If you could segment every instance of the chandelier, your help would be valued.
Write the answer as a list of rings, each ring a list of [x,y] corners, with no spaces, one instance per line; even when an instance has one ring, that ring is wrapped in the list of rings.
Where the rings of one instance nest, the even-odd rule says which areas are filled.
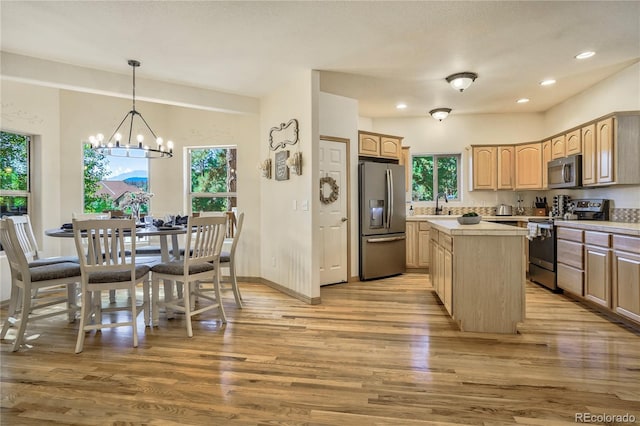
[[[140,66],[140,62],[136,60],[128,60],[128,64],[133,68],[133,84],[132,109],[126,114],[109,139],[105,141],[103,133],[90,136],[89,140],[94,150],[104,155],[135,158],[171,158],[173,155],[173,141],[168,141],[165,146],[161,137],[157,137],[140,112],[135,109],[135,69]],[[134,121],[136,117],[140,119],[153,137],[155,144],[155,148],[144,144],[144,135],[139,133],[133,143],[131,139],[134,127]],[[125,122],[128,122],[128,128],[126,140],[123,141],[120,131],[124,124],[127,131]]]

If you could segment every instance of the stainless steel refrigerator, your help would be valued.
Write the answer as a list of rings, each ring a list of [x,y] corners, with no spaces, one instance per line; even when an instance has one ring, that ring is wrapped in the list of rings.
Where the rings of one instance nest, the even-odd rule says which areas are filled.
[[[359,227],[360,236],[359,253],[360,279],[365,280],[390,276],[404,273],[406,265],[406,253],[405,231],[406,227],[405,204],[405,175],[404,166],[395,164],[361,161],[359,165],[359,210],[360,214]]]

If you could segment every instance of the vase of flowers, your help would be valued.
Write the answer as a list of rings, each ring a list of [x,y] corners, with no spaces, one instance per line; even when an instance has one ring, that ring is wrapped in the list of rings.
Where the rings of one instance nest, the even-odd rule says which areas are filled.
[[[124,211],[128,208],[133,219],[138,223],[139,222],[141,210],[142,206],[148,206],[148,205],[153,194],[142,191],[137,192],[127,192],[123,197],[120,203],[120,208]]]

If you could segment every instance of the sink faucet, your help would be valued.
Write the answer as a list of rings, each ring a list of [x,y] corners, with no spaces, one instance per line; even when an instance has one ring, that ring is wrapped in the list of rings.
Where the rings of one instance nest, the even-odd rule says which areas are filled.
[[[441,192],[436,195],[436,204],[435,213],[436,215],[440,215],[442,211],[443,208],[438,206],[438,201],[441,196],[443,197],[445,202],[448,203],[447,194],[443,192]]]

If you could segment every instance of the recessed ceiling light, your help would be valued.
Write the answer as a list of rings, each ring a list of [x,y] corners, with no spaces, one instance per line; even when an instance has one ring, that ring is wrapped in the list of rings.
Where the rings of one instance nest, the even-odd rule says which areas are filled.
[[[556,80],[554,79],[547,79],[540,82],[541,87],[542,86],[547,86],[552,85],[556,83]]]
[[[530,101],[530,99],[526,98],[522,98],[517,100],[517,103],[526,103]]]
[[[402,110],[402,109],[406,109],[407,107],[407,105],[403,103],[398,103],[396,106],[396,108]]]
[[[585,51],[575,56],[576,59],[585,59],[590,58],[595,55],[595,52],[591,51]]]

